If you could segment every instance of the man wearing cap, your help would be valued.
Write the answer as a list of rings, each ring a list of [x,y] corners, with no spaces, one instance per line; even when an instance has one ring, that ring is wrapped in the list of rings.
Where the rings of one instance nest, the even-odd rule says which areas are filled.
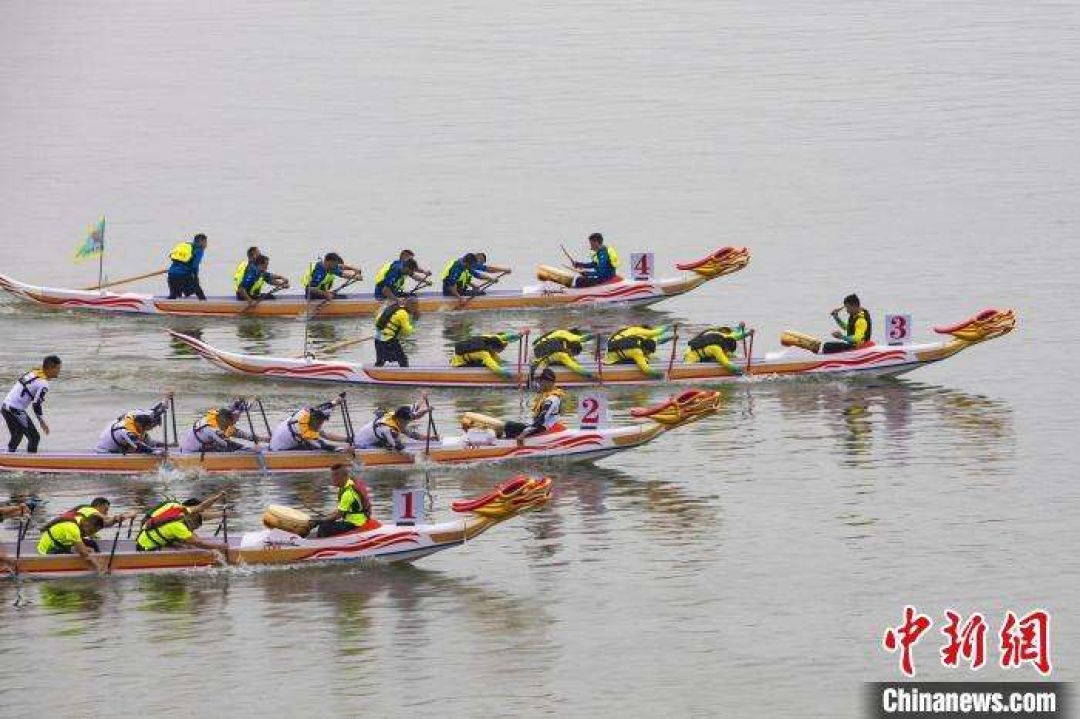
[[[562,401],[565,393],[556,387],[556,376],[552,368],[545,368],[536,379],[537,394],[530,405],[532,420],[530,424],[513,421],[507,421],[504,428],[505,438],[515,438],[520,445],[526,437],[546,432],[552,430],[556,425],[562,410]]]
[[[164,401],[160,402],[151,409],[138,409],[130,411],[119,417],[104,429],[94,450],[96,453],[109,454],[126,454],[131,453],[152,454],[157,453],[164,447],[164,443],[153,440],[149,437],[149,431],[160,425],[166,412],[168,396]]]
[[[344,448],[332,443],[348,442],[346,437],[323,430],[323,426],[332,414],[334,408],[343,401],[343,394],[332,401],[315,406],[302,408],[293,413],[276,427],[271,435],[270,446],[271,451],[306,450],[329,451],[344,451]]]
[[[230,406],[211,409],[180,437],[180,452],[196,453],[215,452],[228,452],[249,449],[247,445],[239,443],[234,439],[241,439],[251,442],[258,442],[260,438],[236,426],[240,416],[246,409],[246,404],[241,400]]]
[[[411,428],[409,424],[425,417],[431,409],[416,404],[400,406],[394,411],[382,413],[373,420],[359,428],[354,439],[354,446],[358,449],[370,449],[381,448],[399,452],[404,451],[404,444],[401,439],[402,435],[417,440],[424,440],[427,436]]]

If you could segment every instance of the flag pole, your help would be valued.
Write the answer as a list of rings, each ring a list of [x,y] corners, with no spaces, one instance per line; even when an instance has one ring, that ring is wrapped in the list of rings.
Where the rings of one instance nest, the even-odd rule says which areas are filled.
[[[99,278],[98,280],[99,292],[104,292],[99,288],[104,284],[103,269],[103,265],[105,246],[104,237],[105,239],[105,219],[103,215],[101,226],[101,251],[99,254]]]

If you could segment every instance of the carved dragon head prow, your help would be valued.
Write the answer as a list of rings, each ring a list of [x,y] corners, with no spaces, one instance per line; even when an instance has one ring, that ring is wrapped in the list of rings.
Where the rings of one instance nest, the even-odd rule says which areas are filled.
[[[701,259],[694,262],[676,264],[679,270],[694,272],[705,280],[709,280],[739,271],[745,268],[750,260],[750,254],[747,248],[724,247],[713,252]]]
[[[973,344],[997,338],[1009,333],[1016,327],[1017,321],[1015,311],[1011,309],[1006,310],[986,309],[966,321],[948,327],[934,327],[934,331],[940,334],[947,334],[965,342]]]
[[[552,479],[545,477],[536,479],[523,475],[519,475],[498,485],[490,492],[478,498],[455,501],[452,505],[453,511],[460,513],[471,513],[491,520],[502,521],[509,519],[523,512],[546,504],[551,498]]]
[[[699,420],[718,411],[720,405],[721,395],[718,391],[689,389],[659,404],[646,408],[631,408],[631,415],[636,418],[649,419],[668,428],[673,428]]]

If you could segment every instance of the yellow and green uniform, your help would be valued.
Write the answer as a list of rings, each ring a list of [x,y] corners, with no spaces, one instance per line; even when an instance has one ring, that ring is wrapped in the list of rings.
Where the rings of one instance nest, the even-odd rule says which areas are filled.
[[[474,367],[483,366],[496,373],[505,376],[509,376],[509,372],[502,366],[498,353],[505,349],[511,339],[516,339],[517,335],[510,333],[500,333],[498,334],[488,334],[476,337],[471,337],[455,344],[453,356],[450,363],[452,367]]]
[[[329,291],[332,289],[335,277],[342,277],[342,271],[340,267],[335,267],[329,270],[325,267],[322,259],[309,264],[307,269],[302,278],[302,286],[306,289],[316,289],[324,291]]]
[[[843,340],[854,348],[859,348],[870,341],[872,329],[869,311],[861,307],[859,311],[849,316],[846,325],[841,325],[845,332],[845,336]]]
[[[650,357],[655,353],[658,342],[662,339],[666,332],[666,327],[651,328],[632,326],[620,330],[613,334],[609,340],[603,361],[607,365],[634,363],[643,374],[655,374],[649,364]]]
[[[445,267],[441,275],[444,294],[447,293],[450,287],[456,286],[459,292],[463,292],[470,287],[472,279],[472,273],[461,258],[457,258],[449,262]]]
[[[37,552],[42,555],[71,553],[74,545],[82,541],[82,531],[77,521],[73,519],[59,519],[53,521],[43,529],[41,536],[37,545]]]
[[[383,289],[387,287],[391,290],[392,294],[399,296],[404,294],[404,289],[406,281],[406,275],[403,261],[399,259],[394,261],[385,263],[376,274],[374,278],[375,285],[374,292],[374,296],[381,299],[383,296]]]
[[[689,347],[684,356],[684,361],[688,363],[698,363],[706,361],[713,361],[723,366],[730,372],[738,374],[742,371],[730,359],[722,344],[725,339],[737,341],[747,336],[746,330],[724,327],[711,327],[700,333],[689,341]]]
[[[387,342],[411,335],[414,331],[409,312],[402,306],[392,303],[389,307],[379,309],[376,314],[376,327],[378,339],[383,342]]]
[[[562,365],[581,375],[586,376],[591,376],[575,358],[582,350],[587,336],[562,329],[558,329],[546,333],[533,342],[534,371],[540,370],[551,365]]]
[[[185,520],[188,515],[187,507],[175,502],[167,502],[156,508],[150,515],[136,539],[138,548],[143,551],[155,551],[179,542],[187,540],[194,536],[192,531],[187,527]]]
[[[362,494],[351,477],[339,491],[337,508],[342,514],[342,521],[355,526],[360,527],[367,523],[368,517],[364,510],[365,502]]]
[[[619,263],[619,258],[615,248],[607,244],[603,244],[592,254],[590,263],[580,263],[580,265],[587,270],[587,275],[598,280],[607,280],[613,278],[616,274]]]

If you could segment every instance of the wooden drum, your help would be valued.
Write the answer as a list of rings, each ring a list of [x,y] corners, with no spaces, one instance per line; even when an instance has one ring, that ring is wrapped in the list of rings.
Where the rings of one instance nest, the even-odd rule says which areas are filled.
[[[501,434],[505,426],[505,422],[499,419],[478,413],[472,412],[465,412],[461,418],[461,423],[462,429],[467,430],[478,428],[489,429]]]
[[[814,337],[793,331],[784,331],[781,336],[780,343],[784,346],[793,346],[805,349],[816,354],[819,353],[822,344],[821,341]]]
[[[555,267],[546,265],[539,265],[537,269],[537,278],[542,281],[550,281],[568,287],[572,287],[577,274],[571,270],[559,267]]]
[[[262,516],[262,522],[267,528],[284,530],[304,537],[311,530],[311,517],[304,512],[289,507],[278,505],[269,505]]]

